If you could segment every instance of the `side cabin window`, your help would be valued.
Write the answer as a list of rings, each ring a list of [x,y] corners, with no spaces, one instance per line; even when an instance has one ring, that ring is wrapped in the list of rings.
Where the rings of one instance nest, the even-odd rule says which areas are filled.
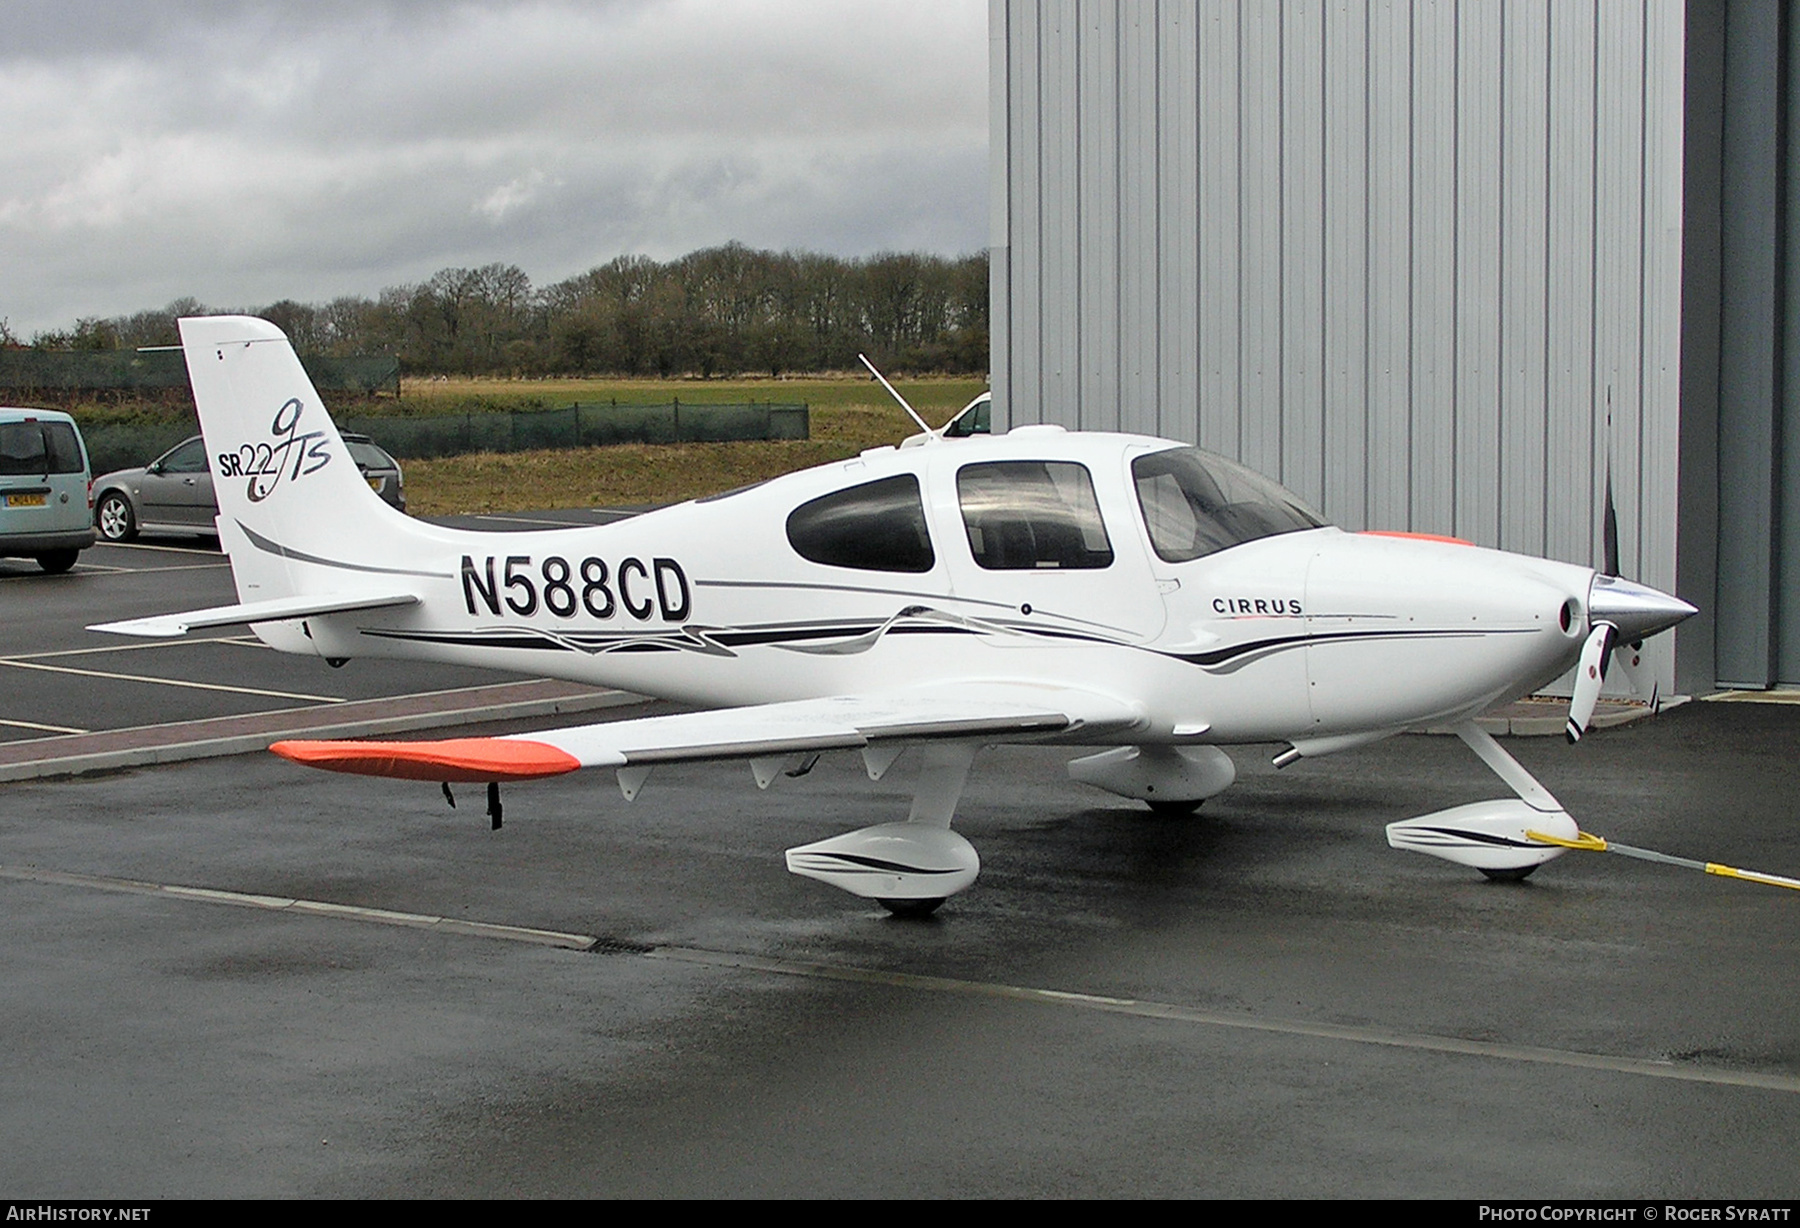
[[[184,474],[205,472],[208,468],[207,456],[203,439],[196,438],[187,441],[168,452],[156,462],[164,473]]]
[[[1110,566],[1114,556],[1101,518],[1088,469],[1074,462],[1007,461],[966,465],[957,472],[958,496],[971,551],[978,566],[989,570],[1100,569]]]
[[[921,573],[932,570],[935,559],[926,523],[918,479],[910,474],[902,474],[834,492],[803,504],[790,514],[785,527],[790,545],[803,558],[826,565],[875,571]]]
[[[1164,561],[1174,563],[1190,561],[1245,542],[1294,531],[1323,527],[1327,523],[1281,486],[1234,462],[1185,446],[1139,456],[1131,464],[1138,501],[1156,554]]]

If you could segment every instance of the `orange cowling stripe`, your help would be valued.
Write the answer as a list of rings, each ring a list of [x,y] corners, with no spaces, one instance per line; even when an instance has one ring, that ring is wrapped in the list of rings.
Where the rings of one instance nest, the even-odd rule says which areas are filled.
[[[541,742],[492,738],[464,738],[435,741],[404,742],[360,741],[282,741],[269,746],[272,752],[303,765],[349,773],[428,781],[463,782],[513,781],[560,775],[580,768],[579,760],[556,747]]]
[[[1431,541],[1469,546],[1475,544],[1467,540],[1452,536],[1424,533],[1397,531],[1365,530],[1362,535],[1380,536]]]

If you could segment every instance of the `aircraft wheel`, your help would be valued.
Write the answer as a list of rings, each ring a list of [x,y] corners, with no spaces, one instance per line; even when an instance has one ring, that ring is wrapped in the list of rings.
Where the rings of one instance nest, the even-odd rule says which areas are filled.
[[[879,903],[897,918],[921,919],[929,916],[946,901],[943,897],[923,899],[879,899]]]
[[[75,549],[65,549],[46,552],[37,556],[37,562],[43,571],[50,574],[60,574],[69,571],[77,560],[79,551]]]
[[[1202,800],[1149,799],[1145,803],[1156,816],[1173,818],[1184,817],[1197,813],[1202,804]]]
[[[1522,882],[1539,868],[1540,863],[1527,866],[1501,869],[1482,868],[1481,873],[1491,881],[1502,882]]]
[[[138,536],[134,513],[128,499],[122,494],[115,491],[103,496],[96,510],[96,526],[101,536],[109,541],[128,541]]]

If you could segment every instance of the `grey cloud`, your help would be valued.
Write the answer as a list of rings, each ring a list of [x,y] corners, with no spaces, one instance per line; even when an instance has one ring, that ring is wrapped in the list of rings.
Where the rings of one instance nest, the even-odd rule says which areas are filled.
[[[602,5],[192,4],[119,16],[111,6],[28,4],[22,35],[0,58],[0,184],[0,312],[21,333],[192,295],[217,305],[371,292],[452,265],[516,262],[542,284],[630,251],[664,258],[723,240],[855,254],[884,250],[970,251],[986,243],[986,25],[981,0],[920,6],[671,2]]]

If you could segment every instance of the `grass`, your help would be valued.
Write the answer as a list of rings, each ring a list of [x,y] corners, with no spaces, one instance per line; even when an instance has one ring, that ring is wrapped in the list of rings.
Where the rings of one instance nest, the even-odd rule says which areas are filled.
[[[637,445],[511,453],[488,453],[404,462],[409,510],[424,515],[519,511],[559,507],[658,505],[719,492],[811,466],[849,458],[868,448],[897,443],[918,428],[867,377],[780,380],[648,381],[597,380],[535,381],[465,380],[422,381],[433,388],[418,392],[409,381],[403,396],[423,413],[448,411],[421,408],[435,396],[444,402],[473,398],[500,402],[517,397],[542,397],[549,403],[616,398],[622,402],[666,403],[674,396],[685,402],[805,401],[812,406],[810,440],[703,444]],[[941,379],[904,382],[896,385],[928,421],[938,426],[985,388],[985,381]]]
[[[558,507],[657,505],[723,491],[814,465],[850,458],[866,448],[897,443],[918,428],[867,375],[829,375],[774,379],[542,379],[425,378],[404,380],[401,399],[327,399],[335,416],[382,414],[426,415],[539,409],[615,399],[622,404],[804,402],[810,406],[810,440],[707,444],[639,445],[404,460],[409,509],[424,515],[517,511]],[[896,381],[897,388],[932,425],[940,425],[986,388],[985,379],[932,378]],[[193,423],[191,407],[134,401],[115,405],[85,404],[73,408],[82,425]]]
[[[404,462],[408,509],[420,515],[521,511],[563,507],[660,505],[724,491],[810,466],[853,456],[860,448],[813,440],[667,445],[626,444],[600,448],[481,454]]]
[[[757,402],[806,403],[816,409],[885,406],[904,419],[904,415],[880,387],[866,375],[831,375],[770,379],[554,379],[423,378],[403,380],[401,401],[386,403],[416,414],[463,412],[462,404],[473,402],[500,409],[561,406],[571,403],[614,400],[634,404],[665,404],[674,399],[696,404]],[[987,387],[985,379],[933,378],[896,381],[896,387],[929,420],[937,423],[965,405]]]

